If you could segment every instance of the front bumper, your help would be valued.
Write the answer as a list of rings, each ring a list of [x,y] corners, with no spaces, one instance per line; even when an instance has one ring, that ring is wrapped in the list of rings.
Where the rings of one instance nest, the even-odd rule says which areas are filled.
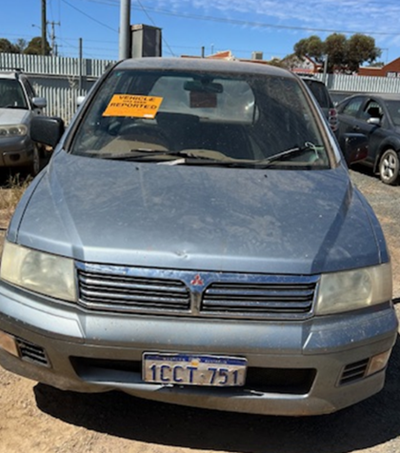
[[[362,400],[378,392],[384,385],[385,369],[365,378],[365,373],[371,358],[392,348],[397,334],[397,319],[391,303],[385,304],[378,310],[290,322],[196,319],[88,312],[71,304],[60,303],[1,284],[0,289],[0,330],[16,338],[19,352],[18,358],[0,348],[0,363],[4,368],[21,375],[62,389],[83,392],[99,392],[117,389],[139,397],[178,404],[229,411],[281,415],[311,415],[333,412]],[[143,351],[209,354],[246,357],[248,362],[248,380],[243,388],[227,388],[169,386],[145,383],[141,377],[141,359]],[[345,377],[349,371],[358,370],[350,380]]]
[[[0,139],[0,167],[17,167],[30,165],[33,161],[33,143],[29,136],[24,136],[22,137],[6,138]]]

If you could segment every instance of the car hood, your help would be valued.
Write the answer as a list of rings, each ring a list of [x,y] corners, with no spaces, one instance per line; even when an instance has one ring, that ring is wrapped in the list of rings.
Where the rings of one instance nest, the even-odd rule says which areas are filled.
[[[368,204],[351,183],[345,167],[322,171],[292,171],[272,169],[264,170],[157,164],[93,159],[70,155],[62,151],[55,154],[50,164],[32,184],[17,209],[9,229],[9,239],[24,245],[89,262],[171,268],[239,272],[310,274],[377,264],[381,259],[377,238],[376,220]]]
[[[5,108],[0,108],[0,125],[4,125],[19,124],[24,123],[26,124],[31,113],[28,109]]]

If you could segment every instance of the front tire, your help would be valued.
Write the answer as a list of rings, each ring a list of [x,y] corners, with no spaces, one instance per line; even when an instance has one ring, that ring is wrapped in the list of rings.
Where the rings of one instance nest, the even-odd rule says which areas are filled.
[[[379,166],[379,172],[380,178],[383,183],[393,185],[397,185],[399,181],[399,174],[400,166],[399,155],[393,149],[387,149],[382,155],[380,159]]]
[[[33,151],[32,162],[30,172],[32,176],[36,176],[40,171],[42,168],[42,161],[39,148],[36,144],[34,144]]]

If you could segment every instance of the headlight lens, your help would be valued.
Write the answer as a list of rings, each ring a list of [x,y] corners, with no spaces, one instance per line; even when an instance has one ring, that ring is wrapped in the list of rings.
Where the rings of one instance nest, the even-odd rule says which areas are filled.
[[[72,259],[37,251],[5,241],[3,251],[0,272],[0,277],[5,280],[18,286],[59,299],[74,301],[76,300],[76,292],[74,263]]]
[[[9,125],[1,126],[0,129],[0,138],[7,138],[19,136],[24,136],[28,134],[28,127],[24,124],[16,124],[14,125]]]
[[[363,308],[391,300],[392,296],[392,277],[391,264],[387,263],[379,266],[358,269],[342,272],[327,274],[323,274],[321,278],[316,309],[316,315],[322,315],[339,313]]]

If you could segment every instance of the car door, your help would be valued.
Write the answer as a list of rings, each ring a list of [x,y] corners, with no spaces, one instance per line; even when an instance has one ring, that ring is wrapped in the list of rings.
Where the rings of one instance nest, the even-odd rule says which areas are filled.
[[[345,147],[346,138],[347,134],[353,134],[358,132],[360,126],[358,116],[361,109],[364,104],[365,99],[361,96],[353,96],[338,105],[339,126],[338,133],[338,140],[342,150],[345,152],[346,146]]]
[[[373,166],[378,152],[380,143],[385,135],[385,133],[382,129],[383,109],[379,102],[375,98],[368,96],[355,96],[342,106],[339,111],[340,142],[343,147],[344,140],[344,134],[353,133],[357,133],[365,135],[368,140],[368,155],[362,163]],[[376,119],[371,121],[372,117]],[[377,119],[380,121],[377,123]]]
[[[368,140],[368,156],[367,161],[369,164],[374,165],[379,153],[382,143],[389,134],[388,127],[388,119],[385,114],[386,110],[383,105],[381,100],[373,97],[368,97],[363,105],[359,115],[360,122],[359,127],[359,131],[367,136]]]

